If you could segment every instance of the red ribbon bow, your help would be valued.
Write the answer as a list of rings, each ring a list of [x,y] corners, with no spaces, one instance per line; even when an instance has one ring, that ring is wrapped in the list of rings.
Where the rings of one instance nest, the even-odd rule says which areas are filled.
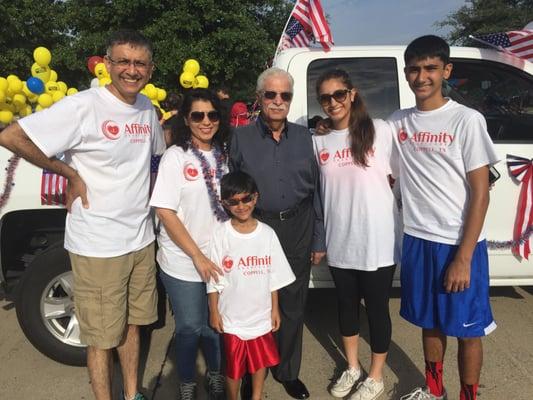
[[[533,224],[533,159],[529,159],[522,157],[507,154],[507,166],[511,175],[518,181],[521,182],[521,189],[518,202],[518,206],[513,234],[513,240],[512,253],[528,259],[530,252],[530,245],[529,236],[523,236],[525,233],[530,231]]]

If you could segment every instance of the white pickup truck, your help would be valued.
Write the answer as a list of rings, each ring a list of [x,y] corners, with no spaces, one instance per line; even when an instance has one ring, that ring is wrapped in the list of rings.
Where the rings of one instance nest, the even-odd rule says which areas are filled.
[[[62,207],[41,205],[42,171],[21,160],[14,160],[9,152],[0,148],[0,164],[6,168],[0,196],[0,282],[15,300],[19,322],[25,334],[37,349],[54,360],[73,365],[85,364],[85,350],[79,341],[79,331],[72,300],[72,279],[68,257],[62,246],[65,215],[65,211]],[[489,131],[502,161],[496,167],[501,175],[491,192],[491,202],[486,221],[486,228],[490,251],[491,285],[533,285],[533,263],[515,257],[510,250],[521,185],[511,178],[505,163],[506,154],[510,154],[531,160],[533,156],[533,64],[493,50],[470,48],[451,48],[454,70],[446,88],[450,97],[482,112],[487,120]],[[414,106],[415,100],[403,76],[403,46],[372,46],[368,47],[336,47],[327,53],[320,50],[290,49],[280,54],[275,64],[291,73],[295,80],[295,92],[289,116],[291,121],[310,127],[310,122],[315,115],[321,115],[321,109],[315,98],[315,81],[323,71],[332,67],[339,67],[347,70],[364,96],[372,116],[384,119],[397,109]],[[311,287],[333,287],[327,267],[320,266],[312,269]],[[528,232],[520,232],[525,240]]]

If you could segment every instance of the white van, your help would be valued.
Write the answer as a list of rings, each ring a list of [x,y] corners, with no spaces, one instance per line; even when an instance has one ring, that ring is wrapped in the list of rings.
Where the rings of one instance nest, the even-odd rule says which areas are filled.
[[[478,110],[486,117],[489,131],[501,160],[496,166],[501,177],[490,192],[491,199],[486,221],[486,231],[489,248],[491,286],[514,285],[533,285],[533,262],[513,256],[510,246],[521,186],[509,174],[505,160],[508,154],[533,160],[533,64],[508,54],[488,49],[451,47],[453,71],[446,88],[446,95],[461,103]],[[363,96],[372,117],[386,119],[394,110],[415,106],[415,99],[403,75],[405,46],[369,46],[365,47],[335,47],[327,53],[317,49],[290,49],[280,53],[274,65],[288,71],[295,79],[294,96],[288,117],[290,121],[312,128],[313,116],[325,116],[316,100],[315,81],[322,72],[335,67],[346,70]],[[333,287],[327,266],[322,265],[312,269],[312,287]],[[397,273],[395,285],[399,284]]]

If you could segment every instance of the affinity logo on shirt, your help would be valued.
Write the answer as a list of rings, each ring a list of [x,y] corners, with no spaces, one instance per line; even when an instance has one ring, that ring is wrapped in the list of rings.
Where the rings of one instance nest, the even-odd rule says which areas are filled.
[[[342,167],[349,166],[354,164],[352,154],[350,146],[345,148],[334,151],[332,155],[330,153],[328,149],[324,148],[318,152],[319,157],[319,161],[320,165],[326,165],[329,161],[333,161],[337,167]],[[374,157],[375,153],[375,148],[372,148],[369,152],[369,157]]]
[[[259,275],[266,274],[270,273],[272,260],[270,255],[266,255],[264,256],[252,256],[240,257],[239,262],[238,260],[237,268],[241,271],[244,276]]]
[[[401,127],[397,133],[397,137],[400,144],[402,145],[407,142],[411,143],[414,147],[414,151],[439,152],[445,153],[447,148],[455,141],[455,135],[445,132],[434,133],[426,131],[415,132],[410,136],[405,128]]]
[[[228,255],[223,257],[221,262],[224,272],[229,273],[231,270],[234,264],[232,257]]]
[[[319,156],[319,161],[320,165],[324,165],[328,162],[330,155],[328,149],[324,148],[325,149],[320,150],[318,154]]]
[[[105,137],[111,140],[115,140],[121,137],[121,132],[119,127],[117,123],[111,120],[107,120],[102,123],[101,128],[103,133]]]
[[[186,163],[183,169],[183,173],[186,180],[190,181],[194,181],[198,179],[199,177],[199,172],[195,165],[193,163],[189,162],[187,163]]]

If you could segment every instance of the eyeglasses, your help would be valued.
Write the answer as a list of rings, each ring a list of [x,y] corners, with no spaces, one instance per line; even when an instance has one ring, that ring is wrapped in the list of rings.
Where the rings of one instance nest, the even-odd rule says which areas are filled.
[[[347,97],[347,95],[350,91],[350,89],[340,89],[335,91],[331,94],[322,94],[318,96],[318,102],[322,105],[329,105],[331,101],[332,97],[335,101],[340,103],[345,101]]]
[[[274,100],[277,96],[279,94],[282,100],[286,102],[290,102],[291,101],[293,97],[293,93],[289,92],[283,92],[279,93],[274,91],[264,91],[263,93],[263,97],[270,100]]]
[[[135,69],[141,70],[145,70],[149,68],[152,64],[152,62],[146,62],[137,60],[121,59],[117,60],[113,60],[110,56],[106,56],[106,57],[111,63],[112,64],[121,68],[127,68],[131,65],[133,65]]]
[[[218,111],[214,110],[214,111],[205,112],[195,111],[191,112],[189,116],[192,122],[199,123],[203,121],[204,121],[206,114],[210,122],[214,123],[220,121],[220,114]]]
[[[240,203],[247,204],[254,200],[256,196],[255,192],[254,194],[249,194],[239,199],[237,198],[233,198],[222,200],[222,202],[225,206],[230,207],[239,205]]]

